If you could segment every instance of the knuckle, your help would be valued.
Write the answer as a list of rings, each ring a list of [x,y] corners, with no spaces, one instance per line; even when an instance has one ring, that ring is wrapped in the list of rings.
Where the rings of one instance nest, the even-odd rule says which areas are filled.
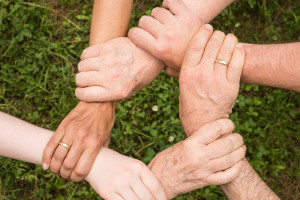
[[[95,138],[97,139],[92,140],[89,145],[92,149],[99,149],[101,147],[101,143],[99,138]]]
[[[50,169],[54,174],[58,174],[59,172],[59,168],[55,166],[51,165],[50,164]]]
[[[230,167],[234,164],[233,161],[232,157],[230,156],[226,156],[224,159],[224,167],[226,168]]]
[[[65,157],[60,153],[56,152],[53,156],[53,158],[55,161],[59,161],[63,159]]]
[[[168,40],[175,41],[177,37],[176,38],[176,33],[172,30],[168,30],[163,33],[165,38]]]
[[[78,72],[75,76],[76,85],[79,86],[81,85],[81,74],[79,73]]]
[[[120,86],[115,88],[117,88],[115,91],[115,97],[116,95],[118,99],[124,99],[130,96],[130,92],[128,88],[129,87],[124,87],[120,85]]]
[[[155,50],[157,54],[164,54],[168,51],[167,50],[163,44],[159,44],[155,45]]]
[[[156,8],[153,8],[151,12],[151,16],[155,15],[157,12],[158,14],[158,12],[160,8],[158,7],[154,7]]]
[[[241,145],[243,145],[244,141],[243,143],[243,137],[239,134],[235,133],[234,135],[236,138],[237,143]]]
[[[78,167],[76,168],[75,168],[74,172],[77,177],[84,177],[88,174],[88,170],[86,168],[82,167]]]
[[[232,141],[229,139],[224,139],[222,143],[221,144],[222,149],[226,150],[227,152],[231,152],[232,151],[234,146]]]
[[[223,129],[230,130],[232,132],[235,128],[235,124],[229,119],[220,119],[222,120],[218,120],[216,123],[219,127]]]
[[[224,38],[225,37],[225,33],[221,31],[217,30],[218,31],[215,31],[214,35],[215,33],[216,37],[220,39],[220,38]]]
[[[71,163],[69,162],[64,162],[62,168],[66,170],[67,171],[73,170],[75,166]]]
[[[147,16],[146,18],[146,16],[142,16],[139,21],[138,24],[139,27],[143,27],[145,24]]]
[[[133,167],[136,171],[140,171],[144,169],[145,166],[144,163],[143,163],[140,161],[136,161],[133,166]]]
[[[194,143],[193,140],[184,140],[183,145],[183,151],[190,153],[192,150],[193,152],[194,147]]]
[[[230,33],[226,35],[227,38],[236,42],[239,40],[237,38],[234,34]]]
[[[80,141],[84,141],[88,136],[89,135],[87,130],[83,128],[82,128],[78,130],[77,134]]]
[[[190,47],[192,50],[197,51],[201,51],[203,48],[204,50],[204,46],[200,38],[195,38],[192,43]]]

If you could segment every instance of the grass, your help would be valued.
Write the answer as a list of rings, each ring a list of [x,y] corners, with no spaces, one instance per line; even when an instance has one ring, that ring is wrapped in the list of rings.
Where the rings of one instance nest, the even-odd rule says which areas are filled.
[[[0,0],[0,110],[47,129],[55,130],[61,121],[78,102],[74,95],[74,76],[81,52],[88,44],[89,23],[91,16],[92,3],[88,0],[32,1],[15,0],[17,1]],[[236,131],[242,134],[248,149],[247,157],[258,173],[282,199],[300,199],[300,95],[293,92],[254,85],[242,85],[234,111],[231,117],[237,126]],[[178,81],[162,73],[157,79],[146,88],[129,99],[118,104],[116,116],[116,122],[112,134],[112,148],[126,155],[140,159],[146,163],[150,161],[156,153],[183,139],[184,135],[178,116]],[[300,41],[300,5],[297,1],[289,0],[241,0],[234,3],[212,22],[215,28],[227,32],[233,32],[239,37],[240,41],[256,43],[274,43]],[[50,173],[43,172],[41,167],[5,158],[0,158],[0,199],[100,199],[87,183],[83,182],[78,184],[66,181]],[[177,199],[226,199],[219,187],[211,186],[177,197]],[[132,16],[131,26],[136,25],[140,17],[144,14],[149,14],[152,8],[161,5],[161,0],[136,0]],[[154,105],[158,106],[158,112],[151,111]],[[169,142],[169,136],[174,136],[175,142]]]

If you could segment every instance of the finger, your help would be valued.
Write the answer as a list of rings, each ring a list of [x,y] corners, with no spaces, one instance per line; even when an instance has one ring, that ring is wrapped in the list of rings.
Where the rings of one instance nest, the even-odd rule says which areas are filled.
[[[245,145],[237,149],[231,153],[219,158],[211,160],[209,163],[209,168],[213,170],[214,172],[223,171],[231,167],[238,162],[244,158],[246,153],[246,147]]]
[[[207,177],[207,182],[208,182],[212,185],[219,185],[228,183],[236,179],[238,176],[241,170],[243,164],[242,162],[244,161],[239,161],[239,162],[235,164],[230,168],[224,171],[219,172],[212,174]]]
[[[43,169],[46,170],[49,168],[51,160],[55,151],[58,146],[59,141],[61,141],[63,137],[64,133],[62,124],[61,124],[48,142],[43,152],[43,156],[42,160],[43,164]]]
[[[71,180],[75,182],[81,181],[82,180],[87,176],[90,171],[92,167],[96,157],[99,152],[99,150],[100,149],[96,148],[98,150],[90,149],[85,149],[81,155],[74,170],[72,171],[71,176]]]
[[[212,159],[219,158],[226,155],[243,146],[243,140],[242,136],[236,133],[235,133],[223,138],[217,139],[217,140],[207,145],[206,149],[209,156],[209,159]]]
[[[176,70],[171,69],[173,68],[167,67],[164,69],[167,74],[172,77],[177,78],[179,77],[180,72]]]
[[[75,143],[74,143],[63,162],[62,166],[60,170],[60,173],[61,177],[66,178],[64,179],[69,179],[73,170],[74,170],[79,159],[83,151],[84,150],[80,147],[82,146]]]
[[[213,27],[211,25],[207,24],[201,27],[197,33],[193,38],[190,43],[186,51],[183,62],[182,67],[182,69],[185,69],[189,67],[194,67],[199,63],[202,58],[203,53],[208,42],[211,36],[213,31]]]
[[[96,44],[98,45],[94,45],[83,50],[83,51],[80,57],[81,59],[82,60],[90,58],[99,56],[101,51],[101,49],[103,46],[103,44]]]
[[[50,168],[53,173],[58,174],[60,173],[60,170],[63,162],[69,151],[66,147],[63,146],[58,144],[58,145],[55,151],[51,161],[50,164]],[[67,132],[62,139],[61,142],[62,142],[70,147],[72,146],[72,141],[71,134],[67,134]]]
[[[225,35],[223,32],[219,31],[215,31],[207,44],[203,55],[202,62],[204,63],[203,66],[205,67],[209,67],[214,66],[213,64],[215,63],[218,53],[223,43],[225,36]]]
[[[136,180],[131,186],[131,187],[134,192],[138,197],[139,199],[146,200],[153,200],[155,199],[152,194],[149,190],[144,184],[141,180]]]
[[[236,45],[233,52],[232,58],[229,64],[229,66],[227,72],[227,78],[229,82],[239,84],[243,68],[245,59],[245,50],[243,46],[240,43]]]
[[[225,134],[229,133],[233,131],[235,127],[233,122],[231,120],[227,119],[222,119],[206,124],[196,131],[190,138],[197,138],[199,144],[208,144],[214,141],[222,135]]]
[[[238,41],[236,37],[232,34],[231,34],[226,35],[226,36],[219,52],[216,60],[224,61],[227,63],[229,63],[231,59],[233,51]],[[215,65],[214,70],[221,76],[225,77],[227,76],[226,71],[227,73],[227,66],[224,65],[216,62]]]
[[[145,185],[151,192],[155,199],[160,200],[166,200],[167,198],[165,193],[160,183],[151,171],[147,169],[142,173],[141,174],[141,179],[142,181]]]
[[[148,32],[140,28],[135,27],[130,29],[128,35],[132,42],[139,47],[155,57],[155,50],[156,40],[153,35],[152,35]]]
[[[89,86],[91,87],[81,88],[76,88],[75,93],[75,95],[79,100],[87,102],[104,102],[118,100],[116,97],[111,95],[111,94],[107,89],[100,86]]]
[[[178,15],[183,14],[186,9],[186,7],[184,3],[180,0],[164,0],[162,6],[165,8],[170,10],[174,15]]]
[[[138,26],[139,27],[143,29],[148,32],[156,38],[157,38],[162,29],[162,25],[159,21],[152,17],[148,16],[142,16],[139,21]]]
[[[107,75],[105,75],[105,73],[97,71],[88,71],[86,72],[81,72],[77,74],[76,75],[76,83],[78,87],[96,86],[102,86],[105,82],[106,84],[107,79]]]
[[[127,188],[123,187],[125,188],[120,188],[120,192],[118,192],[119,195],[126,200],[139,200],[139,199],[132,189],[131,188]]]
[[[99,56],[95,57],[94,57],[80,61],[78,64],[78,71],[81,72],[93,71],[97,71],[101,68],[101,64],[100,66],[101,61]]]
[[[155,7],[157,8],[152,9],[151,14],[152,17],[156,19],[163,24],[164,24],[168,23],[174,19],[175,19],[175,16],[168,10],[164,8],[159,7]]]
[[[108,192],[106,196],[106,193],[105,195],[101,195],[98,193],[103,199],[108,200],[124,200],[124,198],[122,198],[119,194],[110,192]]]

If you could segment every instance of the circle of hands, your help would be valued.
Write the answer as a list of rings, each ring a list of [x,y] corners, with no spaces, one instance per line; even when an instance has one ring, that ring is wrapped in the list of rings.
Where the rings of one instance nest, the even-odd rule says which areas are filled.
[[[104,115],[99,123],[99,116],[93,121],[90,116],[95,114],[92,110],[81,111],[75,108],[61,124],[44,151],[43,163],[49,163],[50,170],[74,181],[79,181],[85,178],[100,196],[106,199],[170,199],[187,192],[210,185],[219,185],[229,183],[239,176],[246,150],[242,137],[236,133],[232,133],[235,127],[232,121],[228,119],[233,107],[239,91],[240,80],[245,58],[245,51],[234,35],[213,30],[211,25],[205,24],[180,1],[171,2],[163,1],[163,8],[156,8],[152,10],[151,16],[144,16],[140,19],[138,27],[132,28],[129,32],[129,38],[125,37],[113,39],[107,42],[90,47],[83,51],[78,67],[76,97],[82,101],[91,102],[105,102],[121,100],[129,97],[151,83],[164,68],[168,76],[179,77],[180,95],[179,112],[181,122],[187,136],[186,139],[157,154],[148,166],[138,160],[124,156],[107,148],[109,140],[109,133],[113,126],[115,103],[112,108],[102,107],[96,115]],[[57,142],[62,140],[73,146],[69,152],[61,147],[57,148]],[[227,62],[228,66],[215,62],[221,60]],[[95,159],[99,153],[99,159]],[[75,141],[74,137],[80,138]],[[88,127],[97,127],[92,129]]]

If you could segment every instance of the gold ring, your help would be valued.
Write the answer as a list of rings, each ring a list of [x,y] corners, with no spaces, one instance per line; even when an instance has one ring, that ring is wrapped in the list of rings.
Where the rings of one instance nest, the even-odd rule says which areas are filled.
[[[219,60],[219,59],[214,62],[217,63],[227,66],[225,67],[228,67],[228,63],[226,61],[222,60]]]
[[[70,150],[71,147],[61,141],[58,143],[58,144],[69,150]]]

